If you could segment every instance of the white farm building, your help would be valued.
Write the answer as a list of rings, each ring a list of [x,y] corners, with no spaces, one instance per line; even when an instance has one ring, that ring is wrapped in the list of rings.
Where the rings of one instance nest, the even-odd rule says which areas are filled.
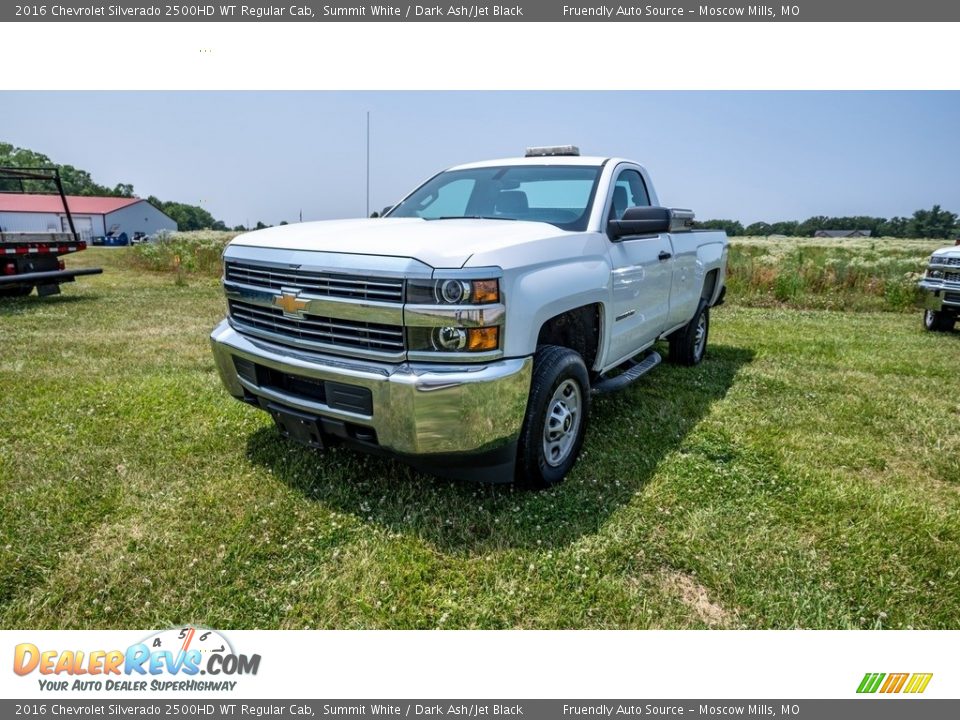
[[[151,235],[161,230],[177,231],[177,222],[145,200],[137,198],[81,196],[67,195],[66,199],[77,231],[81,239],[90,243],[92,238],[108,235],[118,236],[123,232],[130,241],[138,234]],[[60,196],[56,194],[38,194],[0,193],[0,232],[28,232],[69,231],[69,226]]]

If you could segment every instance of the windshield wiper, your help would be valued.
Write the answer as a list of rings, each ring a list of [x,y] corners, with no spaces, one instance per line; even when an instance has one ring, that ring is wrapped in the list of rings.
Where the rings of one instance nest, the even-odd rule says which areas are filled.
[[[481,219],[504,220],[516,221],[516,218],[501,216],[466,215],[461,216],[442,216],[434,218],[424,218],[428,220],[441,220],[464,219]]]

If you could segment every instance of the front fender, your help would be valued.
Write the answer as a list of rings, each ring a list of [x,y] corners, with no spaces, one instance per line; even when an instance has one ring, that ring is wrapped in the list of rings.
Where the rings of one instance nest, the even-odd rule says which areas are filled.
[[[541,329],[548,320],[567,311],[588,305],[599,304],[605,310],[610,298],[610,261],[604,256],[581,257],[564,262],[533,268],[517,273],[508,284],[505,299],[507,307],[505,354],[508,358],[533,354],[536,350],[538,337]],[[602,336],[598,347],[602,347]]]

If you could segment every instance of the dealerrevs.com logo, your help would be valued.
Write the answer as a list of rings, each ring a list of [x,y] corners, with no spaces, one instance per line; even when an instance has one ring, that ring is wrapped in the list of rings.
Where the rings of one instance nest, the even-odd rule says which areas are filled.
[[[40,689],[46,691],[107,691],[126,692],[159,691],[233,691],[237,685],[237,676],[257,675],[262,657],[258,654],[238,654],[223,634],[213,630],[188,626],[161,631],[122,650],[107,650],[45,649],[31,643],[22,643],[15,646],[13,669],[18,676],[36,675]]]

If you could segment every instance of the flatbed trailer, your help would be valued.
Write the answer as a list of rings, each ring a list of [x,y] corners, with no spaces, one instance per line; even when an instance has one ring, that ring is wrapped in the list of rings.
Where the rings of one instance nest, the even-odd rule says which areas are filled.
[[[74,281],[76,277],[103,273],[101,268],[66,269],[62,256],[86,249],[86,242],[80,239],[76,231],[57,168],[12,168],[0,167],[0,192],[27,192],[27,183],[52,183],[62,200],[69,231],[5,231],[0,227],[0,297],[23,296],[29,295],[35,287],[39,296],[59,294],[61,283]]]

